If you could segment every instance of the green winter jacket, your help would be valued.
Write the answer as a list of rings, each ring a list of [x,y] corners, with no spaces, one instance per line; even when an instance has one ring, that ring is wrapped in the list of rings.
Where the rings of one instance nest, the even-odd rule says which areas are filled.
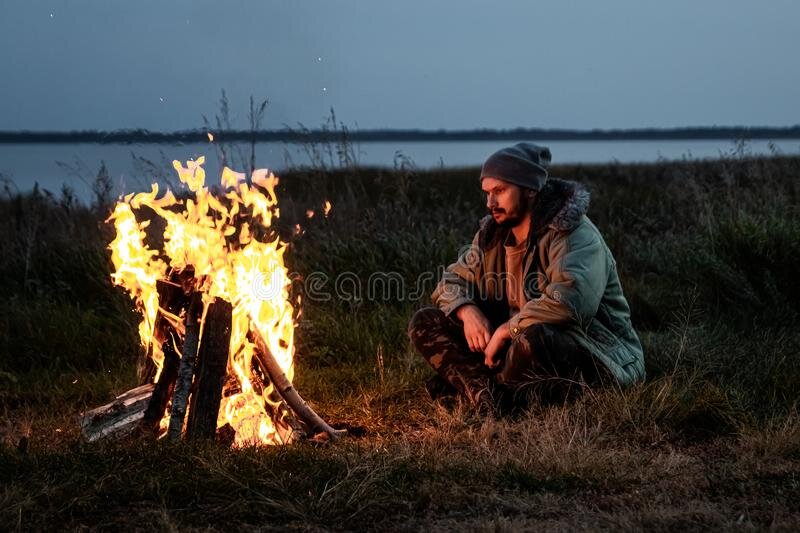
[[[509,321],[509,310],[505,295],[505,250],[503,244],[510,230],[497,225],[490,215],[483,219],[470,247],[462,252],[456,262],[447,267],[432,296],[433,303],[450,316],[461,305],[472,303],[478,305],[495,326],[508,320],[512,338],[516,338],[523,329],[538,323],[558,324],[566,327],[567,334],[608,368],[622,387],[644,380],[645,372],[642,346],[630,320],[630,310],[621,286],[614,259],[599,231],[586,215],[589,203],[589,192],[581,184],[552,177],[537,195],[532,209],[532,225],[523,262],[524,290],[527,302]]]

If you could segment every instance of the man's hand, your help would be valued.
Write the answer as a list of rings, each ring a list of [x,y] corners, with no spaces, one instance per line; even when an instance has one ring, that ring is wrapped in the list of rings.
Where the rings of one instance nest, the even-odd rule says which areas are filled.
[[[485,357],[485,365],[490,368],[494,368],[500,364],[500,362],[497,356],[503,347],[511,338],[511,336],[508,323],[507,322],[498,327],[492,336],[484,351]]]
[[[488,320],[478,307],[473,304],[466,304],[456,310],[457,317],[463,322],[464,328],[464,334],[471,351],[478,352],[483,351],[491,339],[490,324]]]

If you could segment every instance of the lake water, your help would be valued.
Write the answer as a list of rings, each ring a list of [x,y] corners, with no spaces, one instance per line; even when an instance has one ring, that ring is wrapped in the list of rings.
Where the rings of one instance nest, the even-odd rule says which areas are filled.
[[[65,182],[84,200],[90,196],[88,183],[96,174],[104,161],[119,193],[140,190],[155,179],[175,175],[170,162],[175,159],[183,161],[205,155],[208,174],[213,175],[220,169],[216,147],[210,143],[184,144],[0,144],[0,175],[13,183],[12,188],[29,191],[37,181],[40,187],[58,193]],[[779,141],[755,140],[739,146],[733,141],[712,140],[626,141],[570,141],[536,142],[550,147],[554,163],[647,162],[687,158],[705,159],[741,153],[757,155],[781,154],[800,155],[800,138]],[[426,141],[422,142],[365,142],[353,144],[359,165],[392,167],[403,162],[411,162],[419,168],[469,166],[479,166],[487,156],[514,141]],[[308,154],[301,146],[279,143],[258,143],[256,147],[256,162],[258,167],[270,168],[278,174],[292,164],[309,164]],[[238,149],[249,162],[249,145],[242,143],[232,147],[234,152]],[[243,165],[236,165],[238,156],[231,167],[240,171]]]

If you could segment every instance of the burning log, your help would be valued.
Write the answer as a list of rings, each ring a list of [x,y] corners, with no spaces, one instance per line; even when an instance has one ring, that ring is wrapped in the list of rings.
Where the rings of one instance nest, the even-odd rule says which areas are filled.
[[[292,410],[307,427],[312,434],[321,433],[327,434],[331,439],[336,440],[347,432],[334,429],[311,408],[300,395],[289,380],[274,357],[260,332],[254,330],[254,339],[258,350],[256,356],[260,364],[269,377],[278,392]]]
[[[156,435],[159,423],[163,417],[169,401],[172,396],[178,373],[180,358],[175,347],[176,340],[170,331],[169,337],[163,344],[164,361],[162,371],[157,381],[140,425],[142,433]]]
[[[181,283],[186,277],[193,277],[194,271],[171,272],[170,280],[156,280],[159,306],[153,334],[154,341],[159,341],[164,358],[162,368],[146,411],[140,425],[140,431],[144,434],[157,435],[160,422],[164,416],[168,403],[172,396],[179,369],[181,347],[183,342],[181,332],[185,332],[185,327],[178,323],[180,315],[186,311],[189,300]],[[154,381],[157,369],[148,355],[144,366],[145,374],[141,382],[146,383]]]
[[[255,371],[253,374],[254,387],[262,391],[262,396],[266,392],[264,405],[266,411],[271,419],[285,423],[286,428],[284,432],[280,432],[282,442],[287,443],[296,440],[296,438],[307,435],[308,429],[304,423],[296,417],[294,413],[272,383],[269,376],[258,361],[258,355],[257,351],[254,355],[258,367],[261,371],[261,375]]]
[[[204,318],[198,360],[196,391],[192,396],[189,419],[187,425],[187,438],[213,438],[216,434],[218,415],[226,373],[231,330],[232,305],[227,301],[217,298],[209,306]]]
[[[158,342],[166,356],[164,343],[171,338],[182,339],[183,333],[182,323],[179,316],[186,311],[189,301],[186,290],[182,284],[187,277],[193,278],[194,272],[192,268],[179,271],[171,272],[169,280],[163,279],[156,280],[156,285],[158,297],[158,310],[153,329],[153,339]],[[138,366],[139,380],[141,384],[153,382],[158,374],[158,369],[153,360],[153,353],[155,349],[154,343]]]
[[[183,351],[173,396],[168,433],[168,439],[175,441],[180,439],[183,429],[189,395],[194,374],[194,370],[198,348],[200,332],[199,316],[202,311],[202,298],[200,293],[194,293],[191,298],[191,302],[187,311]]]

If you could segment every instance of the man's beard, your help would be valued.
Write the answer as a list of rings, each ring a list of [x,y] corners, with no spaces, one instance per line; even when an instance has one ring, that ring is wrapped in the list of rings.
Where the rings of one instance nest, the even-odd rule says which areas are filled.
[[[503,209],[498,209],[492,210],[493,219],[501,228],[513,228],[520,224],[526,212],[530,211],[532,204],[531,199],[523,195],[514,210],[510,213]],[[501,221],[497,221],[494,217],[495,214],[505,214],[506,218]]]
[[[505,228],[512,228],[517,226],[522,220],[522,216],[517,214],[511,215],[506,214],[506,218],[501,221],[494,220],[499,226]],[[496,210],[492,213],[505,213],[505,210]]]

